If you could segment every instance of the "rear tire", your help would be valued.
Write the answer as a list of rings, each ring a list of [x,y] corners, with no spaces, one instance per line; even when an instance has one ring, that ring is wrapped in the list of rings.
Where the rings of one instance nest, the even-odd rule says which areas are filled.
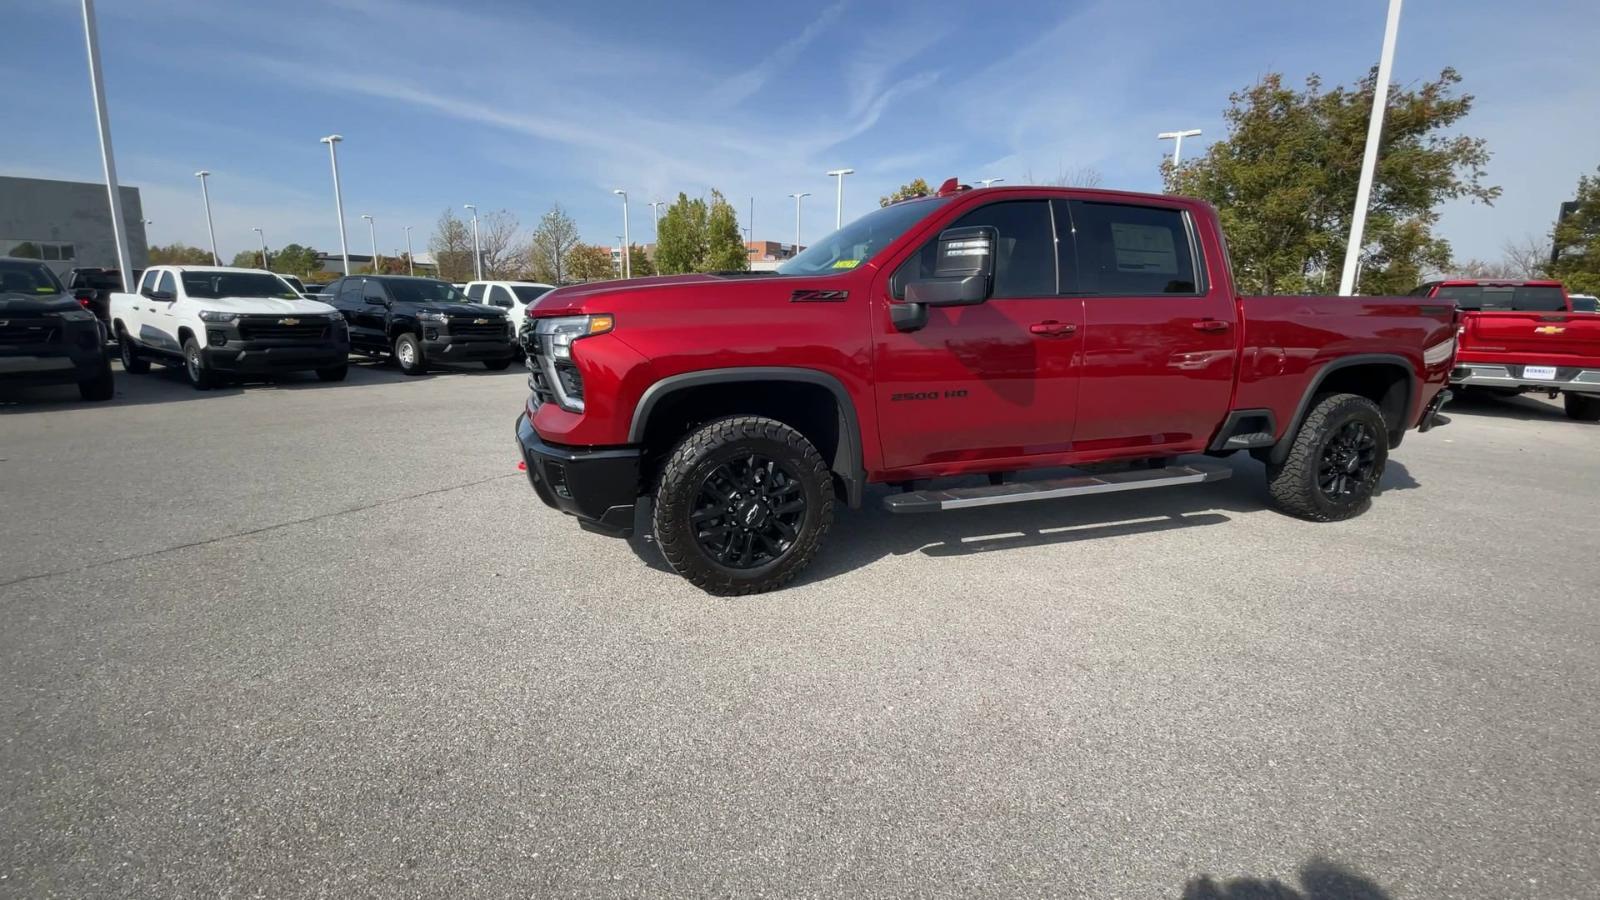
[[[483,363],[486,369],[493,371],[502,371],[508,368],[514,360],[511,358],[500,360],[485,360]]]
[[[1568,418],[1578,421],[1589,422],[1595,422],[1600,421],[1600,396],[1572,393],[1568,392],[1563,394],[1565,413]]]
[[[108,357],[102,360],[98,373],[92,378],[78,383],[78,388],[82,399],[88,401],[107,401],[112,399],[114,395],[114,378],[112,369]]]
[[[1375,402],[1358,395],[1342,393],[1323,396],[1315,402],[1295,436],[1290,451],[1281,464],[1267,463],[1268,490],[1276,507],[1288,514],[1312,521],[1327,522],[1351,518],[1363,512],[1376,491],[1386,465],[1388,446],[1387,424]]]
[[[662,554],[675,571],[708,593],[726,596],[760,593],[784,586],[810,563],[831,525],[835,500],[831,474],[820,454],[802,434],[783,423],[764,417],[742,416],[713,421],[692,432],[675,447],[661,473],[654,504],[654,532]]]
[[[143,374],[149,372],[151,365],[149,360],[142,357],[125,329],[119,328],[117,334],[120,358],[125,372],[132,374]]]
[[[408,332],[400,335],[395,339],[393,355],[398,366],[404,374],[413,376],[425,374],[427,370],[427,365],[420,342],[416,335]]]
[[[345,380],[347,376],[349,367],[347,364],[332,367],[317,369],[316,374],[319,380],[326,382],[340,382]]]
[[[191,385],[198,391],[210,391],[216,384],[216,376],[205,364],[201,349],[196,339],[190,336],[183,344],[184,370]]]

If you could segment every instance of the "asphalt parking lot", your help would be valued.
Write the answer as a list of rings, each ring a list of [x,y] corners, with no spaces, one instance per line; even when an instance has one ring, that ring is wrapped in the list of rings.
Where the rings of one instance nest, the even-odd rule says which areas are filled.
[[[521,372],[454,371],[416,379],[364,364],[339,386],[308,380],[194,393],[174,370],[120,378],[115,402],[85,405],[70,387],[0,397],[0,617],[0,894],[19,896],[978,895],[1211,898],[1592,897],[1600,874],[1600,596],[1599,427],[1566,421],[1556,404],[1532,399],[1455,406],[1441,430],[1407,436],[1372,511],[1351,522],[1315,526],[1268,511],[1258,464],[1237,459],[1233,481],[1132,495],[893,519],[875,507],[843,515],[819,560],[793,589],[747,599],[709,598],[663,570],[649,543],[592,536],[538,504],[515,466],[512,425],[524,392]]]

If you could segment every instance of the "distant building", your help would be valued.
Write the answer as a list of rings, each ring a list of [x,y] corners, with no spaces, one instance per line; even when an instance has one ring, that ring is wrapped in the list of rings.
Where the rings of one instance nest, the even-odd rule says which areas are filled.
[[[16,256],[43,260],[60,275],[75,267],[117,268],[117,251],[108,195],[105,184],[0,176],[0,256]],[[148,247],[139,188],[119,186],[132,268],[144,268],[148,263]]]
[[[344,275],[343,257],[336,253],[317,253],[318,272],[340,276]],[[431,253],[416,253],[414,261],[416,276],[434,276],[438,272]],[[373,259],[372,255],[352,253],[348,256],[351,274],[371,270]],[[383,257],[387,259],[403,258],[403,254]]]
[[[780,262],[793,257],[805,247],[790,243],[763,240],[759,241],[748,241],[745,245],[750,263],[763,262]]]

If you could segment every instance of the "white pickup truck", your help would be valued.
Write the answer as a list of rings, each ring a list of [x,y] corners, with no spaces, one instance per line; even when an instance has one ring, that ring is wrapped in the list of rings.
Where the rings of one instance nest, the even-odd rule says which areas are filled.
[[[277,275],[263,270],[221,267],[156,266],[146,269],[135,293],[113,293],[109,310],[110,325],[120,345],[123,368],[130,373],[148,372],[151,362],[182,366],[195,389],[208,390],[226,375],[264,375],[313,369],[324,382],[345,379],[350,348],[348,328],[342,315],[327,303],[305,299]]]

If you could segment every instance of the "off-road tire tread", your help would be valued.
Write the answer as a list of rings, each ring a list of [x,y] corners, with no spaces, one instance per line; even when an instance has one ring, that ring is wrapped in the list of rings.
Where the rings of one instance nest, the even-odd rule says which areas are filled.
[[[1387,447],[1382,441],[1388,430],[1379,407],[1368,398],[1353,394],[1339,393],[1324,395],[1316,399],[1294,438],[1289,453],[1280,465],[1267,464],[1268,490],[1273,503],[1282,511],[1294,516],[1315,522],[1329,522],[1352,518],[1364,510],[1366,502],[1354,504],[1346,509],[1331,511],[1319,503],[1313,478],[1318,459],[1315,447],[1328,428],[1331,419],[1341,419],[1349,408],[1365,409],[1377,422],[1382,455],[1377,478],[1381,479],[1387,459]]]
[[[832,525],[835,499],[831,473],[818,451],[801,433],[779,421],[759,416],[736,416],[710,422],[693,431],[678,444],[661,469],[655,493],[653,528],[657,543],[668,564],[685,579],[708,593],[723,596],[746,595],[774,590],[788,583],[810,564]],[[674,516],[693,502],[685,493],[698,491],[700,484],[686,477],[703,458],[729,445],[765,439],[785,446],[799,457],[800,476],[812,482],[821,498],[817,527],[809,533],[802,531],[799,546],[783,563],[759,579],[745,580],[731,578],[706,563],[691,536],[683,532]]]
[[[1563,401],[1565,413],[1568,418],[1576,421],[1589,422],[1600,422],[1600,396],[1593,396],[1568,392],[1563,394]]]

